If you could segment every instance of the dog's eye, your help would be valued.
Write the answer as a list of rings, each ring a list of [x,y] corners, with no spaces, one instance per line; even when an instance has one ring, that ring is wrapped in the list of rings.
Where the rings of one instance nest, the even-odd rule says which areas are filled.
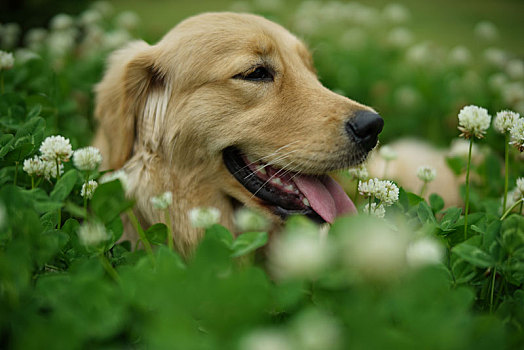
[[[234,78],[256,82],[266,82],[273,81],[274,79],[273,74],[266,68],[262,66],[261,65],[248,73],[247,73],[235,75]]]

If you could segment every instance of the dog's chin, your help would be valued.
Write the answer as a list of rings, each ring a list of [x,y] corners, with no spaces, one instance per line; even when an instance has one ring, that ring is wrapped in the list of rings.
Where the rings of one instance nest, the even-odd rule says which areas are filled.
[[[263,204],[269,211],[283,219],[293,215],[304,215],[319,223],[332,222],[335,216],[351,213],[356,213],[356,208],[349,198],[338,184],[328,175],[305,175],[277,168],[263,162],[252,160],[236,147],[228,147],[223,152],[223,161],[227,169],[240,184],[254,196],[261,200]]]

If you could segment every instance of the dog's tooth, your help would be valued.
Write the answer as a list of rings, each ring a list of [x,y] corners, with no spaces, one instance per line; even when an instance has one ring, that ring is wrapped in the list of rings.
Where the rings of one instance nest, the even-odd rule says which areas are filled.
[[[267,173],[264,167],[265,166],[260,165],[258,166],[257,167],[257,172],[258,172],[264,175],[267,175]]]
[[[280,178],[276,177],[277,178],[274,178],[270,181],[273,183],[280,186],[283,186],[283,184]]]
[[[300,193],[298,189],[295,189],[294,192],[295,194],[299,194]]]
[[[252,164],[256,162],[257,161],[253,159],[250,155],[246,155],[246,157],[249,162],[250,163]]]
[[[303,204],[307,205],[305,206],[310,206],[309,200],[307,198],[303,198],[302,203],[303,201]]]
[[[293,185],[288,185],[283,188],[288,191],[293,192],[295,189]]]

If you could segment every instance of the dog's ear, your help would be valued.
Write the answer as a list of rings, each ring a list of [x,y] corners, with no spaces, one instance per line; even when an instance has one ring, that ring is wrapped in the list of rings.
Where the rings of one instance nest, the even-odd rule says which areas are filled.
[[[104,168],[119,169],[131,157],[133,150],[137,143],[147,143],[151,140],[158,140],[154,129],[161,129],[159,118],[163,119],[169,98],[166,88],[163,74],[155,65],[156,52],[154,47],[142,41],[137,41],[129,44],[124,48],[113,53],[109,59],[108,67],[103,79],[96,87],[96,107],[95,114],[100,126],[95,139],[95,145],[101,148],[104,159]],[[143,137],[148,134],[149,140]]]

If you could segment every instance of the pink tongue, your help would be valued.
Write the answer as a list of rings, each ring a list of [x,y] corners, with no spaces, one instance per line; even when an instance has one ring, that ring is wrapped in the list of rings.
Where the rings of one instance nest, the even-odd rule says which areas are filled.
[[[295,184],[308,200],[313,210],[317,213],[327,222],[332,223],[337,216],[349,213],[356,213],[357,211],[355,206],[339,184],[329,176],[325,176],[322,178],[318,178],[310,176],[299,175],[294,177]]]

